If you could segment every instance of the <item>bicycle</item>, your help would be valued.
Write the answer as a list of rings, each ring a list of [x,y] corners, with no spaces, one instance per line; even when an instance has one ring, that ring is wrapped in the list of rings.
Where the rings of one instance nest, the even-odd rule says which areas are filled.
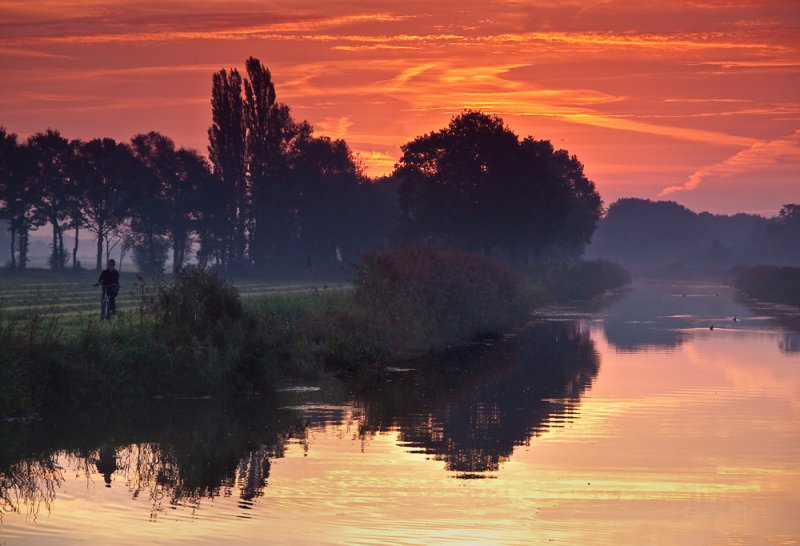
[[[101,302],[101,321],[110,320],[114,312],[112,304],[112,298],[116,296],[116,291],[117,293],[120,285],[102,285]],[[96,287],[100,284],[96,283],[92,286]]]

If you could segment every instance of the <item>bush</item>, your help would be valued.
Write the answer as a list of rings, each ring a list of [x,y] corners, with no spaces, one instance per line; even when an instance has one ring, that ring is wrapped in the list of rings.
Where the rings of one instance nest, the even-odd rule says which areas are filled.
[[[340,318],[339,331],[351,332],[359,336],[352,345],[365,346],[389,355],[435,350],[466,341],[478,335],[497,334],[523,320],[530,307],[521,275],[504,264],[482,255],[453,250],[443,251],[427,247],[404,247],[382,253],[366,255],[356,269],[354,279],[354,309],[345,317]]]
[[[742,270],[734,284],[737,288],[756,298],[772,302],[792,305],[800,307],[800,268],[792,267],[781,267],[760,266]]]
[[[16,415],[33,413],[40,408],[57,404],[68,394],[69,371],[65,363],[62,347],[62,332],[57,319],[53,314],[43,315],[33,314],[23,319],[10,319],[0,314],[0,388],[0,415]]]
[[[154,335],[168,347],[173,378],[180,384],[207,389],[222,380],[227,380],[239,388],[254,388],[260,390],[266,387],[269,375],[266,365],[271,349],[267,343],[267,322],[256,317],[246,315],[237,290],[217,274],[196,267],[187,267],[180,271],[173,283],[160,288],[155,299],[154,310],[155,320]]]
[[[537,273],[538,281],[558,300],[584,300],[593,298],[602,294],[608,290],[619,288],[631,282],[631,274],[619,264],[611,261],[599,259],[600,260],[580,261],[573,263],[562,262],[549,264]]]

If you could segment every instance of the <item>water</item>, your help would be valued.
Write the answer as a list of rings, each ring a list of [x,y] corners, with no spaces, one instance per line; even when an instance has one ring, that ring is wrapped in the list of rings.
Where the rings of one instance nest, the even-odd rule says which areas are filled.
[[[506,339],[475,344],[437,360],[399,365],[383,373],[365,374],[350,391],[332,379],[320,385],[293,385],[270,397],[233,404],[209,400],[153,401],[132,409],[65,415],[56,421],[0,424],[0,544],[370,544],[787,545],[800,543],[800,320],[796,310],[737,302],[731,289],[720,286],[639,282],[631,293],[594,310],[554,309],[542,314],[533,326]]]

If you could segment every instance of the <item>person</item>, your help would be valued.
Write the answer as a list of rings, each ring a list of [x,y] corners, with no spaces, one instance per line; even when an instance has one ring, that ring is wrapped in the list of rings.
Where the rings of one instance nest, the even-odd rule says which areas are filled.
[[[116,449],[107,447],[99,449],[98,457],[95,463],[98,472],[103,475],[105,486],[110,488],[112,483],[112,474],[118,470],[117,464],[116,453]]]
[[[103,292],[108,294],[109,300],[109,308],[111,316],[116,314],[116,308],[115,301],[119,291],[119,273],[116,269],[116,263],[114,259],[110,259],[107,263],[107,268],[101,272],[97,284],[101,285]]]

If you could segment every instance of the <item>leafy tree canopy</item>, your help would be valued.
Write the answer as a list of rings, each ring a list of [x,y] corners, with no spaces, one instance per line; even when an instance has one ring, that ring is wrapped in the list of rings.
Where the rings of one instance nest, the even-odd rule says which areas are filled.
[[[452,119],[446,128],[416,138],[402,147],[403,154],[393,174],[401,180],[400,196],[403,218],[399,231],[399,238],[473,250],[481,249],[487,253],[502,250],[526,263],[529,253],[540,259],[546,251],[578,256],[589,241],[602,212],[602,202],[593,183],[584,175],[582,163],[563,150],[556,150],[549,141],[528,137],[521,139],[498,117],[475,111],[467,111]]]

